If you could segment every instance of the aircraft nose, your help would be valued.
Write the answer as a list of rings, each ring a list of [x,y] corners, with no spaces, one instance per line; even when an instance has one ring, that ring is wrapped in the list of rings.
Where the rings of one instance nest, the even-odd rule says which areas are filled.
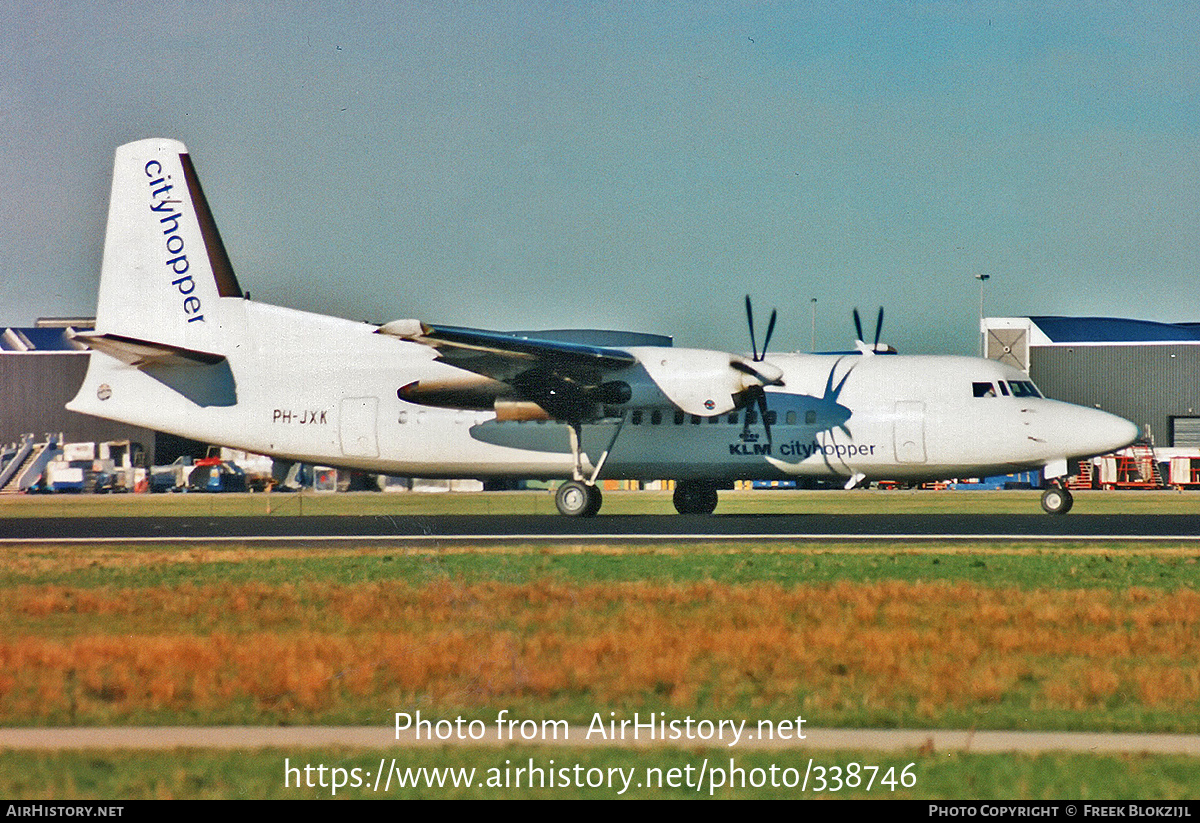
[[[1086,419],[1079,421],[1080,427],[1078,432],[1083,450],[1079,456],[1093,456],[1117,451],[1134,443],[1140,436],[1140,428],[1132,422],[1116,415],[1098,410],[1089,409]]]
[[[1122,417],[1098,409],[1049,400],[1044,405],[1023,410],[1030,415],[1029,423],[1033,429],[1030,439],[1046,444],[1053,444],[1052,449],[1055,454],[1067,458],[1086,458],[1117,451],[1130,445],[1140,437],[1139,427]]]

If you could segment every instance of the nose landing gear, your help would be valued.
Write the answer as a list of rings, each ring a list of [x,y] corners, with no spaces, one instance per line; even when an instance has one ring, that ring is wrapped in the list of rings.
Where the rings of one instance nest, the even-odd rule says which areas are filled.
[[[1041,505],[1046,514],[1059,515],[1065,514],[1071,510],[1073,503],[1073,497],[1067,488],[1057,486],[1051,486],[1042,494]]]

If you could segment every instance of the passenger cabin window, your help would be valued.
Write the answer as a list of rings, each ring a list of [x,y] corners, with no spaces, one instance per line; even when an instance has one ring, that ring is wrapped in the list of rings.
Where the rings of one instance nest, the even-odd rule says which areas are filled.
[[[640,425],[642,421],[643,414],[642,410],[634,410],[631,414],[630,421],[632,425]]]
[[[728,423],[732,425],[736,425],[739,421],[739,416],[738,412],[733,412],[728,415]]]
[[[997,397],[994,385],[990,382],[973,382],[973,396],[977,398],[986,397]]]
[[[674,425],[683,425],[685,418],[685,413],[681,411],[676,411],[674,415]]]
[[[797,418],[795,410],[788,410],[785,415],[785,421],[787,425],[795,425]]]
[[[805,416],[805,421],[806,425],[811,425],[816,423],[817,418],[817,414],[815,410],[807,410]]]
[[[650,421],[652,425],[660,425],[662,421],[662,414],[661,410],[653,410],[651,413],[651,417]]]

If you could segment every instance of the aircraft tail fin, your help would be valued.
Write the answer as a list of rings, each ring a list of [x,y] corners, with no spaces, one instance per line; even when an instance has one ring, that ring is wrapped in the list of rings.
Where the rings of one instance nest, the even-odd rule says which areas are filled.
[[[224,353],[222,298],[244,297],[185,145],[178,141],[155,138],[122,145],[116,151],[97,312],[97,333],[152,342],[184,350],[213,353]]]

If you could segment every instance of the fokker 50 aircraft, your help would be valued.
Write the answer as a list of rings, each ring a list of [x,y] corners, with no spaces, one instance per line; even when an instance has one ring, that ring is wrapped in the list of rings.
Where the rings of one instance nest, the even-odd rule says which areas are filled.
[[[1138,437],[1134,424],[1110,414],[1043,398],[1025,374],[997,362],[969,357],[884,355],[876,341],[866,345],[860,323],[858,350],[839,354],[766,354],[774,313],[760,352],[746,298],[753,352],[748,355],[673,347],[670,338],[644,334],[588,331],[495,332],[401,319],[377,326],[252,302],[238,283],[184,144],[170,139],[148,139],[121,146],[116,153],[95,331],[77,336],[93,350],[85,381],[68,409],[289,460],[419,477],[562,478],[556,503],[563,515],[594,516],[602,503],[597,481],[606,478],[676,479],[675,506],[682,513],[711,513],[719,491],[739,479],[827,478],[851,487],[876,479],[919,481],[1043,469],[1049,479],[1066,476],[1071,461],[1121,449]],[[1057,483],[1042,498],[1045,511],[1063,514],[1072,504],[1070,493]]]

